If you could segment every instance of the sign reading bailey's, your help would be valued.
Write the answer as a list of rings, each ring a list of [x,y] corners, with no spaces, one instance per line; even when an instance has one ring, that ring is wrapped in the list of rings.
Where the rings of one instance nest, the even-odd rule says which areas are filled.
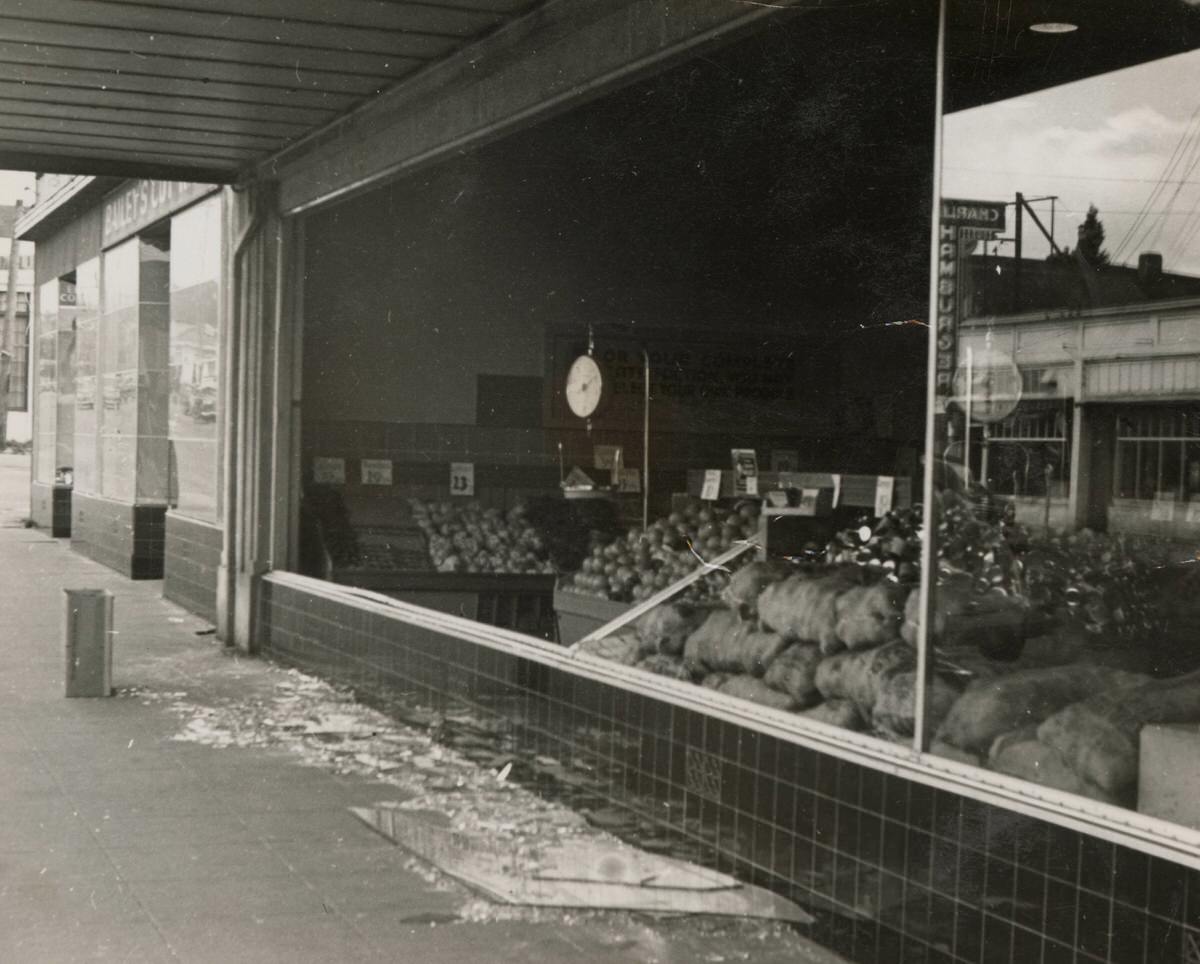
[[[198,183],[149,180],[138,180],[126,184],[116,190],[105,199],[103,210],[102,245],[106,247],[136,233],[145,227],[217,189],[217,185]]]

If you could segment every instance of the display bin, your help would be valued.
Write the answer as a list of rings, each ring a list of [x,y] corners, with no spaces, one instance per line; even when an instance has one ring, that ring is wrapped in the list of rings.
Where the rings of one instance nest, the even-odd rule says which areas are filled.
[[[553,603],[558,629],[558,640],[564,645],[571,645],[621,615],[630,608],[630,604],[557,589],[553,594]]]
[[[550,640],[555,638],[555,623],[553,603],[555,576],[535,574],[446,573],[431,571],[407,571],[334,568],[329,571],[328,581],[374,591],[405,602]]]

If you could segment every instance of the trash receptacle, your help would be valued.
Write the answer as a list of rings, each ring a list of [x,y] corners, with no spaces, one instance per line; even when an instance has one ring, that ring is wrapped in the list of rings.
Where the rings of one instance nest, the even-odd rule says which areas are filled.
[[[66,602],[65,615],[66,697],[106,697],[112,695],[112,632],[113,622],[112,595],[108,590],[85,589],[65,589]]]

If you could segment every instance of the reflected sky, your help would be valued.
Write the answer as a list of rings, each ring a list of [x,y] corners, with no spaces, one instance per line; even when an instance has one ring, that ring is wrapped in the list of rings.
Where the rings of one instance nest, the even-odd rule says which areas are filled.
[[[1200,275],[1200,50],[946,116],[945,118],[943,196],[1011,201],[1018,190],[1030,198],[1056,195],[1054,236],[1059,245],[1076,246],[1076,231],[1091,204],[1096,204],[1106,231],[1106,248],[1116,264],[1136,264],[1138,253],[1152,249],[1163,254],[1165,271]],[[1048,243],[1027,219],[1024,257],[1043,257],[1049,253]],[[1050,201],[1033,204],[1046,227],[1050,227]],[[1014,246],[1004,243],[999,252],[1011,256]]]

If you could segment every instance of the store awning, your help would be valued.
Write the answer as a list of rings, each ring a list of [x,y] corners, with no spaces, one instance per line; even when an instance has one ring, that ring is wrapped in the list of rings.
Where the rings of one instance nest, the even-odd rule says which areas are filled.
[[[548,99],[584,96],[650,69],[653,60],[689,46],[677,34],[695,28],[698,45],[767,17],[831,16],[838,6],[861,7],[861,0],[780,0],[776,3],[722,0],[389,0],[6,0],[0,8],[0,169],[226,183],[247,175],[286,149],[289,163],[339,137],[359,118],[365,127],[438,97],[446,75],[459,82],[501,62],[535,62],[563,83],[557,85],[538,74]],[[959,109],[1191,49],[1200,41],[1200,4],[1191,0],[952,0],[947,19],[947,109]],[[1044,22],[1063,22],[1079,28],[1068,33],[1041,33],[1030,28]],[[586,77],[581,59],[605,63],[604,77]],[[647,54],[658,34],[662,51]],[[606,32],[595,27],[606,18],[614,25]],[[875,0],[882,9],[900,0]],[[625,56],[625,68],[607,66]]]
[[[334,0],[7,0],[0,9],[0,168],[228,183],[245,167],[314,131],[391,86],[502,27],[531,8],[530,0]]]

